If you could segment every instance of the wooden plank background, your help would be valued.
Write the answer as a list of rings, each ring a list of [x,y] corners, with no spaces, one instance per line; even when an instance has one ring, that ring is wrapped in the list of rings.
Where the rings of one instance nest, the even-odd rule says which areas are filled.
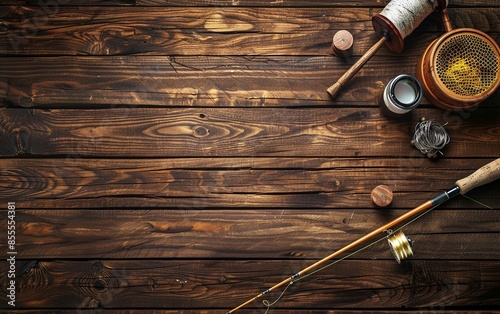
[[[0,5],[0,178],[1,220],[0,311],[14,310],[8,303],[7,202],[16,202],[16,312],[21,313],[87,312],[118,313],[223,313],[446,189],[484,164],[500,156],[500,94],[498,90],[476,110],[449,112],[434,108],[426,99],[409,119],[389,119],[380,114],[375,98],[391,78],[402,73],[414,74],[416,62],[429,43],[444,32],[438,13],[430,16],[406,39],[403,54],[393,54],[383,47],[332,102],[325,90],[377,40],[370,21],[389,1],[259,0],[222,1],[120,0],[93,1],[43,0],[4,0]],[[383,241],[364,251],[293,285],[273,309],[272,313],[402,313],[408,310],[480,313],[500,306],[499,181],[469,192],[471,199],[458,196],[403,229],[414,241],[415,257],[397,265]],[[477,28],[500,42],[500,4],[497,0],[450,1],[449,15],[455,26]],[[445,123],[452,140],[437,160],[428,160],[409,144],[415,125],[423,117]],[[330,55],[331,37],[341,28],[354,33],[354,56],[344,60]],[[370,199],[370,191],[381,183],[394,190],[394,202],[388,209],[375,208]],[[241,313],[265,313],[265,307],[256,301]],[[269,302],[279,297],[279,291],[269,295]]]

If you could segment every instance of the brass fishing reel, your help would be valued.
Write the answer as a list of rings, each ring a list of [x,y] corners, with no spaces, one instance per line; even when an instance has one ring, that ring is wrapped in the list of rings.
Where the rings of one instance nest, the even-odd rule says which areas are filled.
[[[407,238],[404,233],[401,231],[396,234],[388,237],[388,243],[391,251],[394,257],[399,264],[401,261],[406,259],[411,256],[413,256],[413,252],[412,247],[413,243],[411,239]]]

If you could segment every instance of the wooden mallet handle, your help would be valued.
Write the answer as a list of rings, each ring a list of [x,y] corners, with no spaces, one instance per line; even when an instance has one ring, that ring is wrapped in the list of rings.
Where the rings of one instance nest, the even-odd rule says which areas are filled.
[[[460,180],[456,181],[456,186],[460,187],[460,194],[464,194],[473,189],[480,186],[494,181],[500,178],[500,158],[499,158],[485,165],[470,175]]]
[[[379,41],[376,43],[347,71],[339,78],[337,82],[330,86],[327,91],[331,98],[335,98],[339,91],[341,87],[345,85],[364,65],[379,49],[383,45],[386,40],[386,37],[381,37]]]

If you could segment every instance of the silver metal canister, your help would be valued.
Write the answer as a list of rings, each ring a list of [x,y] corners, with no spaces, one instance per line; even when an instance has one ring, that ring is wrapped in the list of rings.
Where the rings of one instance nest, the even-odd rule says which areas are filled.
[[[419,105],[422,99],[423,95],[422,87],[418,80],[413,76],[406,74],[401,74],[394,78],[387,84],[379,98],[380,109],[383,114],[392,117],[401,117],[407,115],[412,110]]]

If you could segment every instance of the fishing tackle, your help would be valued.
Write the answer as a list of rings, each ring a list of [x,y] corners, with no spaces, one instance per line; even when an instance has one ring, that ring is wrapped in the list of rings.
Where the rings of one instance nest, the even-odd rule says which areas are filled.
[[[268,289],[229,311],[225,314],[231,314],[257,300],[263,296],[287,284],[290,284],[321,268],[334,258],[353,249],[370,240],[390,230],[394,227],[414,217],[425,213],[442,204],[448,200],[462,193],[462,195],[475,188],[494,181],[500,178],[500,158],[499,158],[483,166],[470,175],[457,181],[454,186],[450,189],[429,200],[369,233],[322,259],[280,282]],[[391,238],[390,245],[398,262],[412,254],[411,249],[411,242],[402,233],[398,233],[396,238]],[[359,250],[346,256],[351,256],[359,251]],[[369,245],[369,246],[380,241],[380,239]]]
[[[388,238],[388,241],[390,249],[397,262],[399,263],[403,260],[413,255],[412,244],[412,240],[406,237],[406,236],[401,230],[400,232]]]
[[[361,58],[332,85],[327,90],[330,97],[334,99],[340,90],[364,65],[384,44],[393,52],[398,53],[402,52],[404,45],[404,38],[411,34],[420,24],[426,17],[436,10],[444,10],[448,4],[448,0],[391,0],[381,12],[373,16],[372,23],[374,29],[379,39]]]
[[[432,120],[425,120],[423,117],[421,121],[415,127],[415,132],[413,137],[411,141],[411,145],[417,148],[421,153],[425,155],[429,158],[436,158],[439,154],[444,155],[441,151],[450,141],[450,137],[446,131],[443,125],[436,121]]]

